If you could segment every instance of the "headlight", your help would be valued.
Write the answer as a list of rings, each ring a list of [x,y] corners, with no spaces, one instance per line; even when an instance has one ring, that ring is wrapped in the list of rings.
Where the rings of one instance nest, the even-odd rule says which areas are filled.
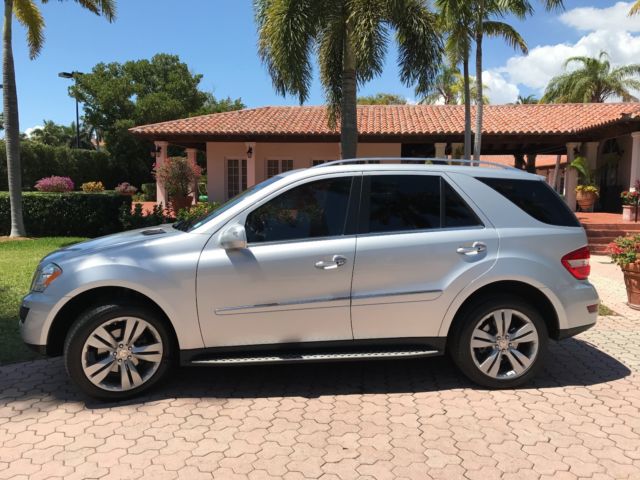
[[[62,274],[62,269],[57,265],[53,263],[49,263],[39,268],[36,271],[32,282],[31,289],[32,292],[42,292],[57,278]]]

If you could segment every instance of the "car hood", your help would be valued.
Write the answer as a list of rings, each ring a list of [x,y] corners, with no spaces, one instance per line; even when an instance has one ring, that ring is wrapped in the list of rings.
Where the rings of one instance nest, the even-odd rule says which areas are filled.
[[[45,257],[41,263],[46,262],[55,262],[83,255],[98,253],[115,247],[119,248],[135,246],[137,244],[143,245],[147,242],[153,241],[161,238],[165,239],[182,235],[186,235],[183,231],[173,228],[171,223],[157,226],[143,228],[105,236],[93,239],[69,246],[55,251]]]

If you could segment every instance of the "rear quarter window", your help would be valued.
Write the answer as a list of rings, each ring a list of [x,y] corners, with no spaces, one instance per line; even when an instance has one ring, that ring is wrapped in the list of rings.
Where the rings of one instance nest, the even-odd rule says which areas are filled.
[[[541,180],[506,179],[502,178],[476,177],[476,179],[489,186],[529,215],[539,221],[549,225],[573,227],[581,226],[576,217],[563,200],[547,183]]]

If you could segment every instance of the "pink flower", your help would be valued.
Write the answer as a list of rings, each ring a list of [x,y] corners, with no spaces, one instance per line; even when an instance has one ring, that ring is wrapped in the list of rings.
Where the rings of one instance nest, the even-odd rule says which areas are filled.
[[[47,192],[66,192],[74,190],[74,182],[68,177],[52,176],[50,177],[46,177],[41,179],[36,182],[35,187],[38,191]]]

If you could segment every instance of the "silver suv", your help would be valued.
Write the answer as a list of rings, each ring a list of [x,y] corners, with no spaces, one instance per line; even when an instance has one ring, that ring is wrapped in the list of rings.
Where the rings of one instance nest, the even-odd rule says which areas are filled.
[[[599,299],[588,279],[590,266],[585,233],[573,213],[541,177],[510,169],[434,164],[392,163],[359,159],[277,175],[243,192],[200,221],[159,226],[98,238],[57,251],[42,259],[20,311],[23,341],[49,356],[64,355],[68,374],[85,394],[104,399],[119,399],[140,393],[158,382],[173,365],[225,365],[427,357],[448,353],[467,377],[489,388],[513,387],[531,379],[541,367],[549,339],[563,339],[587,329],[596,322]]]

